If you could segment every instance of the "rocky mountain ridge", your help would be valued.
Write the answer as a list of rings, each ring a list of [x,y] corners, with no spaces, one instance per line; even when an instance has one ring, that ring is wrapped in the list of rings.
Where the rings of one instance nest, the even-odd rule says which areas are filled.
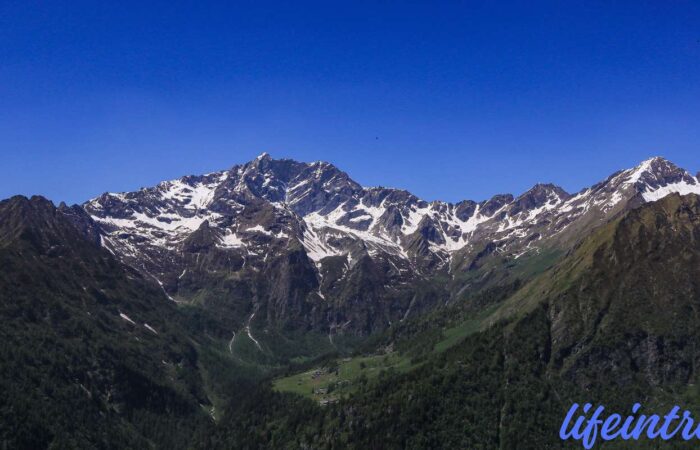
[[[634,168],[617,172],[601,182],[574,195],[552,184],[538,184],[520,196],[497,195],[487,201],[427,202],[406,191],[379,187],[364,188],[329,162],[303,163],[261,155],[251,162],[223,171],[200,176],[188,176],[130,193],[104,194],[82,205],[98,227],[102,245],[159,283],[172,300],[212,302],[211,285],[229,284],[215,295],[236,297],[238,312],[230,316],[238,325],[261,309],[267,312],[256,316],[259,321],[278,324],[293,323],[329,331],[329,335],[347,330],[362,334],[375,331],[437,302],[452,292],[438,292],[416,300],[416,285],[441,275],[455,280],[460,274],[478,269],[480,260],[494,256],[511,261],[535,255],[550,247],[566,250],[584,234],[625,210],[673,193],[700,193],[700,179],[660,157],[647,160]]]

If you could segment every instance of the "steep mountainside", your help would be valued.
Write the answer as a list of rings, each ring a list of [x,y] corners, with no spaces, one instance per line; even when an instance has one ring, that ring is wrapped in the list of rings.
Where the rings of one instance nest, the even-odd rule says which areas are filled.
[[[211,420],[208,411],[212,407],[199,372],[198,353],[192,340],[184,331],[176,308],[159,289],[137,271],[125,266],[100,246],[99,237],[88,216],[79,208],[56,208],[44,198],[16,197],[0,202],[0,335],[0,446],[8,448],[148,448],[156,442],[167,448],[186,447],[191,430]]]
[[[552,344],[551,351],[552,363],[562,374],[586,389],[599,383],[628,384],[634,375],[649,385],[686,385],[696,378],[700,355],[696,346],[699,336],[700,300],[700,198],[696,195],[681,196],[674,193],[658,201],[633,210],[596,232],[578,246],[560,265],[542,276],[510,299],[496,316],[503,317],[513,313],[522,314],[538,302],[547,302]]]
[[[508,267],[518,264],[526,278],[546,268],[581,237],[621,212],[673,192],[700,193],[699,179],[661,158],[652,158],[572,196],[555,185],[539,184],[520,196],[498,195],[487,201],[426,202],[405,191],[385,188],[363,188],[331,164],[275,160],[265,153],[249,163],[203,176],[189,176],[131,193],[105,194],[82,205],[98,224],[103,246],[159,284],[174,301],[200,304],[215,311],[230,324],[231,333],[246,333],[254,337],[260,348],[266,350],[268,337],[313,331],[334,346],[345,336],[364,336],[438,305],[468,298],[470,292],[497,284],[515,276]]]

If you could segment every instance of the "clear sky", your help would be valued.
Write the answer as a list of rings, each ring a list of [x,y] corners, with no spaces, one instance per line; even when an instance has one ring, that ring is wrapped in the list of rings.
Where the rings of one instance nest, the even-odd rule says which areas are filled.
[[[62,1],[0,0],[0,196],[42,194],[55,201],[81,202],[104,191],[133,190],[165,179],[222,169],[249,160],[265,150],[275,157],[331,161],[362,184],[403,187],[428,200],[484,199],[498,192],[520,193],[536,182],[554,182],[573,192],[650,156],[663,155],[694,173],[700,170],[700,2],[676,0],[645,1],[399,2],[321,1],[240,2]]]

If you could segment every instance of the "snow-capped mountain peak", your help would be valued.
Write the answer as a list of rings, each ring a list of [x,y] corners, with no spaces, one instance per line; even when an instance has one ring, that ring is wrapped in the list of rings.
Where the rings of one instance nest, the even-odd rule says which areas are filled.
[[[700,183],[698,179],[685,170],[680,168],[671,162],[661,157],[654,157],[645,161],[631,171],[626,182],[627,184],[634,185],[635,189],[642,195],[645,201],[654,201],[673,193],[678,193],[682,195],[693,193],[700,194]]]

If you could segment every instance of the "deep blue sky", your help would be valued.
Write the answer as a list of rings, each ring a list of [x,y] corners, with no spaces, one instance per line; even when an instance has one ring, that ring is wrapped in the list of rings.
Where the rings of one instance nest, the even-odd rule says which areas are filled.
[[[41,193],[56,201],[80,202],[105,191],[131,190],[183,175],[218,170],[251,159],[261,152],[308,161],[323,159],[334,163],[362,184],[403,187],[428,200],[483,199],[499,192],[520,193],[536,182],[552,181],[573,192],[648,157],[661,154],[695,173],[700,165],[700,1],[407,2],[129,2],[0,0],[0,196]]]

